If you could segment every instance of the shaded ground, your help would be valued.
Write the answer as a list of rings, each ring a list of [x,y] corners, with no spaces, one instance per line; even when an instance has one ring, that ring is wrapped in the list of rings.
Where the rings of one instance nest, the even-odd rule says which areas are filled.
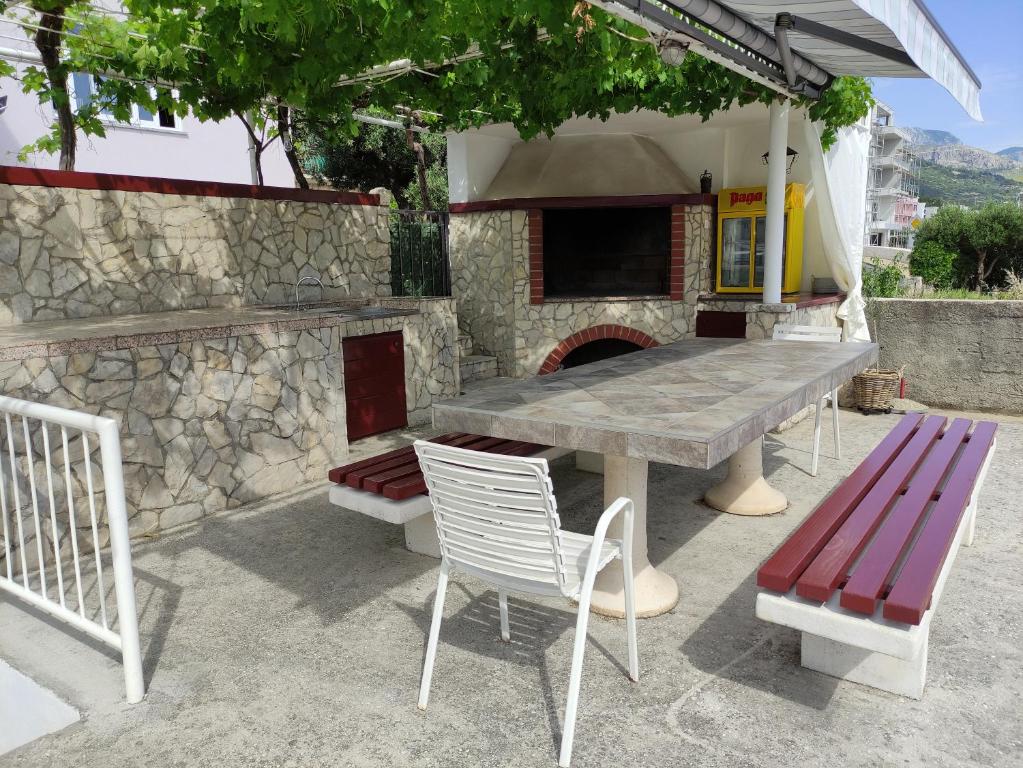
[[[402,529],[329,506],[325,486],[208,520],[203,526],[135,546],[135,558],[149,695],[135,708],[123,704],[119,664],[105,650],[83,644],[37,615],[0,597],[0,657],[49,686],[86,713],[82,722],[0,758],[2,766],[554,766],[567,685],[574,613],[566,601],[511,598],[512,644],[499,642],[496,594],[472,578],[456,575],[449,593],[429,712],[414,706],[438,562],[404,551]],[[722,475],[724,466],[708,472],[656,465],[650,469],[651,559],[681,583],[681,603],[668,615],[639,622],[641,682],[631,685],[624,676],[625,635],[621,622],[592,617],[573,766],[672,766],[1017,766],[1023,764],[1023,588],[1019,581],[1023,536],[1023,422],[1004,423],[998,449],[982,498],[975,546],[961,551],[932,627],[928,687],[920,703],[833,679],[799,667],[798,633],[759,622],[753,615],[755,568],[899,418],[842,412],[844,460],[830,459],[830,430],[825,426],[819,478],[808,477],[810,420],[769,441],[765,464],[771,481],[791,498],[789,511],[755,520],[718,514],[698,503],[703,490]],[[554,475],[559,504],[567,527],[591,531],[600,510],[601,480],[560,462]]]

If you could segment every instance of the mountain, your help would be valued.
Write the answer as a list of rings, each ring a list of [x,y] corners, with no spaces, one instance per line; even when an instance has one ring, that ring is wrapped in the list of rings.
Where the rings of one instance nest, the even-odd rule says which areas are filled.
[[[953,168],[989,171],[1003,171],[1019,169],[1023,164],[1010,156],[960,144],[953,144],[921,146],[917,145],[913,148],[922,159],[940,165]]]
[[[922,159],[919,176],[919,197],[930,204],[937,203],[951,203],[964,205],[970,207],[977,207],[988,201],[1001,202],[1016,202],[1018,196],[1023,190],[1023,183],[1011,179],[999,173],[963,168],[948,167]]]
[[[962,141],[952,133],[947,131],[935,129],[927,129],[916,127],[903,128],[909,135],[911,144],[922,146],[941,145],[961,145]]]
[[[1019,146],[1014,146],[999,151],[996,154],[1003,156],[1023,164],[1023,147]]]

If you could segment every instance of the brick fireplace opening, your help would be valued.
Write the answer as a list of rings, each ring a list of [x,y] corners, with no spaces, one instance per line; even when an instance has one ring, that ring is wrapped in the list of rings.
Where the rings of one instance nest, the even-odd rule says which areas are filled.
[[[543,266],[544,298],[664,295],[668,293],[671,212],[669,207],[603,208],[557,209],[543,211],[543,247],[545,256]]]
[[[572,367],[656,346],[658,342],[650,336],[638,330],[618,325],[602,325],[589,328],[571,335],[558,344],[548,356],[537,373],[543,375],[565,368]]]
[[[589,199],[583,198],[561,201],[562,207],[528,210],[530,304],[580,298],[660,296],[676,301],[681,300],[684,288],[685,234],[684,207],[653,195],[645,198]]]

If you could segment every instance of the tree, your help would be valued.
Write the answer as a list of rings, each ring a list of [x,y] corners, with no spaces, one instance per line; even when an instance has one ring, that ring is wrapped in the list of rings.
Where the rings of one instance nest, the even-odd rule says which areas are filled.
[[[1011,262],[1023,260],[1023,210],[1011,203],[988,203],[969,217],[965,235],[975,257],[976,271],[976,286],[978,290],[986,290],[990,278],[998,267],[1003,273],[1006,268],[1012,268],[1017,266]],[[996,284],[1001,284],[1001,273]]]
[[[360,123],[354,136],[349,135],[341,120],[303,118],[299,127],[304,140],[304,161],[314,172],[338,189],[356,189],[365,191],[381,186],[391,190],[400,208],[430,208],[432,204],[447,205],[446,142],[442,134],[435,133],[420,134],[419,140],[423,148],[425,170],[424,179],[417,179],[417,154],[409,145],[405,132],[384,126]],[[426,199],[422,193],[423,180],[427,188]]]
[[[475,0],[349,0],[342,4],[310,0],[264,0],[254,4],[231,0],[126,0],[127,17],[87,13],[81,34],[67,39],[68,47],[88,71],[117,75],[104,81],[104,96],[119,106],[154,98],[142,84],[153,83],[175,89],[177,101],[202,120],[265,113],[282,105],[316,119],[331,117],[349,136],[357,133],[352,111],[376,106],[392,112],[397,106],[434,115],[435,129],[458,129],[493,121],[511,121],[525,139],[554,129],[575,114],[606,119],[611,113],[643,108],[674,115],[695,113],[705,118],[732,105],[777,99],[775,92],[694,54],[679,67],[665,66],[643,30],[601,9],[559,0],[528,0],[489,6],[484,14]],[[837,78],[817,102],[804,102],[813,118],[824,122],[823,144],[834,141],[836,129],[862,118],[871,103],[869,86],[860,78]],[[407,60],[409,65],[383,79],[357,76],[384,62]]]
[[[978,210],[970,210],[955,206],[943,206],[934,216],[925,220],[917,234],[914,255],[924,249],[936,248],[956,255],[954,282],[961,287],[969,286],[979,291],[984,290],[991,284],[1001,284],[1005,270],[1023,271],[1023,212],[1012,203],[988,203]]]
[[[957,254],[943,247],[939,242],[932,240],[916,243],[909,259],[909,268],[912,275],[920,276],[924,282],[936,288],[943,289],[951,288],[953,284]]]

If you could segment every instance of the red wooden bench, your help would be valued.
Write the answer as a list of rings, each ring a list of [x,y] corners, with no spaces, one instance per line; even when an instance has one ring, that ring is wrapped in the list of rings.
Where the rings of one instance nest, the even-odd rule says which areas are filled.
[[[960,544],[972,544],[978,495],[995,449],[996,423],[940,417],[908,414],[757,571],[757,617],[802,631],[802,666],[914,698],[921,698],[925,680],[929,625]]]
[[[404,524],[407,549],[436,557],[440,556],[431,507],[422,473],[413,446],[401,448],[330,470],[327,478],[334,484],[329,491],[330,501],[336,505],[396,524]],[[545,446],[519,441],[462,433],[449,433],[433,438],[429,441],[489,453],[519,456],[537,456],[551,451]]]

